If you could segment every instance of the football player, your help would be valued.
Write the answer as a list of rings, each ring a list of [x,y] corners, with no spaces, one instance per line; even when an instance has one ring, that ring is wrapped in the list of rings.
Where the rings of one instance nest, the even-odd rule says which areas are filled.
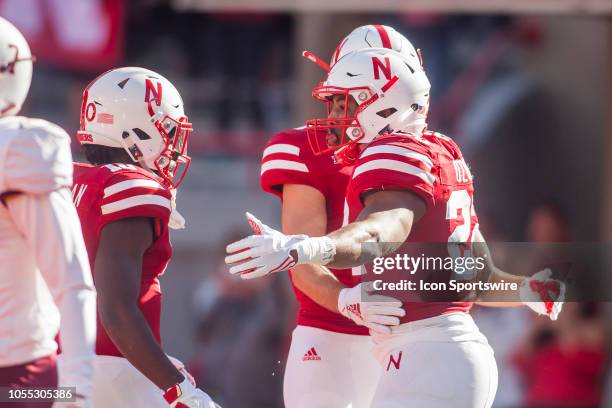
[[[72,163],[69,137],[63,129],[47,121],[17,116],[28,93],[32,75],[32,56],[25,38],[11,23],[0,17],[0,316],[0,387],[53,387],[60,386],[76,387],[77,401],[72,406],[84,407],[89,405],[92,390],[95,329],[95,293],[77,213],[72,203],[69,189],[72,184]],[[57,344],[54,340],[60,326],[61,317],[62,361],[58,370],[56,364]],[[52,403],[44,404],[23,402],[19,406],[49,407]]]
[[[370,351],[374,344],[368,335],[369,329],[388,333],[390,326],[399,324],[399,319],[404,313],[400,303],[387,299],[361,299],[361,286],[359,278],[351,269],[328,269],[322,265],[298,265],[289,272],[298,304],[297,326],[293,332],[284,378],[284,401],[287,408],[310,407],[369,407],[380,375],[380,368]],[[261,185],[263,190],[279,197],[282,201],[282,225],[284,233],[320,236],[339,228],[342,224],[346,188],[354,167],[331,149],[320,155],[313,155],[305,127],[281,132],[271,138],[264,150],[261,165]],[[400,52],[407,60],[418,58],[418,53],[407,39],[391,27],[380,25],[366,25],[355,29],[340,42],[331,59],[331,67],[345,55],[355,50],[374,47],[389,48]],[[323,142],[334,146],[339,144],[339,136],[325,133]],[[327,70],[329,66],[308,52],[307,56]],[[349,305],[358,303],[360,312]]]
[[[249,221],[259,234],[228,245],[226,262],[231,265],[230,272],[250,279],[305,263],[341,268],[368,264],[378,257],[392,253],[406,243],[443,243],[454,249],[478,241],[474,248],[485,259],[493,280],[499,279],[520,284],[520,291],[515,292],[516,299],[555,319],[560,309],[564,291],[562,283],[550,278],[550,271],[543,271],[529,278],[508,275],[495,268],[484,244],[473,203],[472,177],[457,145],[450,138],[426,129],[430,84],[421,64],[407,61],[393,50],[372,48],[347,54],[332,67],[327,80],[313,91],[313,95],[329,105],[329,117],[306,122],[313,138],[319,138],[316,132],[329,131],[342,137],[339,145],[356,152],[349,157],[357,157],[346,194],[347,206],[346,221],[343,227],[324,236],[285,235],[266,226],[248,213]],[[414,406],[425,408],[460,407],[491,407],[497,386],[497,371],[491,348],[468,314],[473,303],[465,301],[405,302],[401,325],[391,328],[390,333],[371,332],[376,344],[374,353],[384,369],[371,406],[384,408]]]
[[[101,407],[209,407],[215,406],[207,394],[197,388],[181,363],[162,351],[160,334],[161,292],[159,278],[169,262],[172,252],[169,236],[169,226],[173,218],[173,192],[180,185],[191,160],[186,154],[187,141],[192,128],[185,113],[182,98],[172,84],[158,73],[143,68],[127,67],[109,70],[88,85],[83,94],[78,140],[83,146],[85,155],[90,164],[75,163],[73,197],[81,222],[98,295],[98,333],[96,341],[96,369],[94,395],[94,405]]]

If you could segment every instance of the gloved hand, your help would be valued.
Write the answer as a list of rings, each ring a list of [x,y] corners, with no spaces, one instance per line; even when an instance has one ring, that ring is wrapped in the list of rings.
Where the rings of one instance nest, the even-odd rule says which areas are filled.
[[[373,294],[374,290],[371,283],[362,283],[351,288],[345,288],[341,290],[338,299],[338,311],[343,315],[358,324],[364,326],[377,333],[382,334],[391,334],[391,326],[397,326],[400,322],[399,318],[404,316],[405,312],[402,306],[402,302],[393,298],[385,296]]]
[[[524,279],[519,288],[519,295],[522,303],[541,315],[546,315],[552,320],[556,320],[562,308],[565,296],[565,284],[559,280],[551,279],[552,271],[548,268],[538,272],[531,277]]]
[[[230,244],[225,248],[228,255],[225,259],[226,264],[231,266],[229,272],[233,274],[238,274],[244,279],[251,279],[286,270],[296,265],[309,263],[313,264],[324,265],[330,262],[335,254],[335,246],[329,237],[309,237],[305,235],[286,235],[265,225],[250,213],[245,214],[251,227],[257,235],[252,235],[236,242]]]
[[[165,391],[163,396],[170,406],[174,408],[219,408],[205,392],[197,388],[186,378],[180,383],[176,384]]]

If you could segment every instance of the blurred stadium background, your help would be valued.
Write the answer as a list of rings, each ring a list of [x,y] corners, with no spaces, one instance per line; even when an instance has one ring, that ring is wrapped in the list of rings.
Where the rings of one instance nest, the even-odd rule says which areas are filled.
[[[178,207],[187,219],[187,229],[173,234],[175,254],[162,281],[164,292],[163,334],[166,351],[189,363],[202,387],[226,407],[281,407],[283,365],[293,324],[295,304],[286,275],[245,283],[230,279],[222,263],[224,244],[245,231],[243,213],[247,208],[272,225],[279,225],[279,202],[259,190],[259,157],[263,144],[274,132],[303,124],[304,120],[322,113],[310,96],[310,89],[323,79],[323,70],[299,56],[304,48],[327,60],[340,39],[358,25],[373,23],[393,25],[421,49],[433,87],[430,127],[452,136],[461,145],[475,175],[478,209],[484,234],[490,241],[612,241],[612,0],[379,0],[375,1],[269,0],[0,0],[0,14],[15,23],[27,37],[37,59],[31,93],[22,114],[49,119],[74,134],[78,126],[81,92],[87,83],[109,67],[135,65],[158,71],[172,81],[183,95],[187,112],[196,129],[189,142],[194,163],[178,194]],[[605,386],[610,314],[605,304],[569,304],[555,326],[522,310],[475,310],[474,315],[496,351],[501,374],[496,407],[612,407],[612,384]]]

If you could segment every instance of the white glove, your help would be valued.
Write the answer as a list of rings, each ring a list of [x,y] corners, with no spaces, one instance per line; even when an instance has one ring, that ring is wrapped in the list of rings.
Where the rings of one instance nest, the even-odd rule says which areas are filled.
[[[327,237],[309,237],[305,235],[286,235],[269,227],[250,214],[246,213],[247,219],[251,227],[257,235],[252,235],[241,240],[230,244],[226,247],[226,251],[229,255],[225,258],[225,263],[231,266],[229,272],[233,274],[238,274],[244,279],[250,279],[264,276],[276,272],[284,271],[296,265],[310,263],[310,264],[325,265],[333,259],[336,251],[333,242]]]
[[[203,391],[197,388],[186,378],[180,383],[176,384],[165,391],[163,396],[170,406],[174,408],[218,408],[218,405],[214,403],[210,397]]]
[[[377,333],[382,334],[391,334],[391,326],[397,326],[400,322],[399,318],[404,316],[405,312],[402,306],[402,302],[393,298],[381,295],[375,295],[371,282],[360,284],[351,288],[345,288],[340,291],[338,298],[338,309],[341,314],[358,324],[364,326]]]
[[[552,320],[556,320],[562,308],[566,291],[565,284],[559,280],[551,279],[552,271],[548,268],[534,274],[532,277],[524,279],[519,288],[519,295],[522,303],[541,315],[546,315]]]

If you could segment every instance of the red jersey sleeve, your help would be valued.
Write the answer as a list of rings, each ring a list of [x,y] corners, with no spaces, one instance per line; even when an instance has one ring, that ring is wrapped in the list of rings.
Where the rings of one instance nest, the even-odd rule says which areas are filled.
[[[272,137],[263,151],[261,162],[261,188],[265,191],[276,195],[282,199],[282,185],[287,184],[298,184],[311,186],[324,193],[323,180],[317,175],[316,166],[313,166],[313,154],[309,146],[305,129],[293,129],[295,130],[281,132]]]
[[[148,217],[160,220],[163,226],[168,224],[171,211],[171,192],[157,180],[141,171],[134,171],[124,170],[113,174],[105,181],[100,204],[101,220],[102,225],[125,218],[140,217]]]
[[[361,154],[356,164],[351,181],[352,189],[360,195],[373,190],[408,190],[416,194],[424,200],[429,208],[434,204],[434,186],[436,182],[435,169],[435,161],[426,150],[415,141],[405,136],[388,136],[375,141],[369,145]]]

